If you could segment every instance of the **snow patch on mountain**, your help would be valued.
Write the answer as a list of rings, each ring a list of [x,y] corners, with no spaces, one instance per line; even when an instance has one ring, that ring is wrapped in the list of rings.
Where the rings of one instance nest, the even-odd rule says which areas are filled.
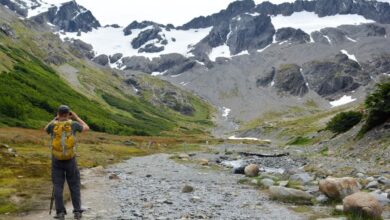
[[[357,25],[367,23],[374,23],[375,21],[367,19],[362,16],[358,15],[339,15],[320,17],[313,12],[309,12],[303,11],[302,12],[298,12],[291,14],[293,15],[287,16],[279,15],[271,17],[272,23],[276,29],[291,27],[296,29],[300,29],[309,34],[315,31],[318,31],[324,28],[329,27],[337,27],[341,25]]]
[[[231,56],[230,49],[228,48],[230,47],[225,44],[214,48],[213,48],[209,55],[209,59],[212,61],[215,61],[217,57],[221,57],[230,58]]]
[[[222,115],[224,118],[227,118],[229,115],[231,111],[231,109],[224,107],[222,109],[223,112]]]
[[[27,18],[30,18],[40,14],[48,11],[49,8],[56,7],[60,7],[63,3],[71,1],[69,0],[51,0],[47,1],[37,0],[22,0],[24,1],[16,0],[10,0],[20,6],[22,8],[27,9],[28,13]]]
[[[349,52],[347,51],[343,49],[344,50],[339,51],[342,53],[348,56],[349,59],[354,61],[358,63],[359,63],[359,62],[356,57],[355,55],[347,53]]]
[[[112,55],[116,53],[121,53],[125,56],[143,56],[149,58],[158,57],[163,54],[178,53],[188,57],[192,55],[189,52],[193,46],[209,34],[212,28],[212,27],[201,29],[180,30],[172,29],[168,31],[164,29],[161,31],[160,35],[164,37],[168,42],[163,51],[155,53],[138,52],[138,49],[134,49],[131,44],[132,40],[136,38],[141,32],[152,28],[152,25],[142,29],[133,29],[131,35],[125,36],[122,28],[107,27],[94,29],[91,32],[83,33],[78,37],[78,33],[59,33],[62,40],[67,38],[74,39],[79,39],[87,43],[92,45],[97,55],[101,54]],[[150,41],[145,44],[155,43]]]
[[[341,106],[355,101],[357,100],[356,98],[352,98],[351,96],[344,95],[344,96],[337,100],[330,102],[330,103],[332,106],[332,108],[335,107]]]

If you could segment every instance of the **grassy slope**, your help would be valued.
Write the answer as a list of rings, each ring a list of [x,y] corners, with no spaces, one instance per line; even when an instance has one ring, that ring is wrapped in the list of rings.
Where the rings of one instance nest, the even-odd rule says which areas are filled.
[[[210,106],[193,95],[188,96],[197,111],[194,116],[183,116],[165,107],[157,107],[142,99],[130,95],[122,83],[122,79],[109,70],[98,68],[84,60],[78,59],[62,45],[58,38],[49,33],[39,33],[26,28],[22,23],[16,22],[12,25],[18,36],[20,36],[18,40],[12,40],[0,33],[0,57],[2,61],[0,65],[1,72],[0,84],[5,85],[0,88],[2,108],[0,108],[0,125],[7,126],[19,126],[31,128],[39,128],[52,118],[57,106],[62,103],[68,104],[86,120],[94,130],[111,133],[127,135],[179,135],[204,134],[211,125],[209,121]],[[48,67],[41,59],[47,57],[47,52],[41,49],[50,44],[51,50],[68,60],[66,64],[76,69],[81,86],[75,88],[57,75],[58,66]]]

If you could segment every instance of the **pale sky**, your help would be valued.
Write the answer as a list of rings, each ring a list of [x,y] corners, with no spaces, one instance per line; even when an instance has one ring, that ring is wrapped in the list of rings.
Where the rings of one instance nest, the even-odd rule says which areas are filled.
[[[99,20],[102,25],[111,24],[118,24],[122,26],[126,26],[135,20],[141,21],[145,20],[149,20],[164,24],[172,23],[176,26],[182,25],[194,18],[202,15],[206,16],[220,11],[228,6],[228,4],[236,0],[76,0],[77,3],[92,11],[95,17]],[[293,2],[296,0],[268,0],[276,5],[284,2]],[[71,0],[42,0],[51,3],[56,3],[69,1]],[[266,0],[254,0],[257,5]],[[377,0],[384,2],[390,2],[390,0]]]
[[[108,0],[110,1],[102,0],[75,0],[81,5],[92,11],[92,12],[103,25],[116,23],[120,25],[125,26],[135,20],[141,21],[144,20],[150,20],[164,24],[173,23],[175,26],[184,24],[192,19],[201,15],[209,15],[220,11],[221,10],[226,8],[229,3],[235,0]]]
[[[145,20],[149,20],[164,24],[172,23],[176,26],[186,23],[192,19],[201,15],[205,16],[210,15],[224,9],[232,2],[237,0],[76,0],[77,3],[92,11],[95,17],[100,21],[102,25],[111,24],[117,24],[125,26],[135,20],[141,21]],[[268,0],[271,2],[278,4],[284,2],[294,2],[294,0]],[[42,0],[49,3],[57,3],[71,1],[69,0]],[[254,0],[257,5],[265,0]]]

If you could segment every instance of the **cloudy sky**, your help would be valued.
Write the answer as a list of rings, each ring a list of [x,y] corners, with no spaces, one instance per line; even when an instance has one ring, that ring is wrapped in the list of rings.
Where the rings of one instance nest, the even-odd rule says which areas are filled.
[[[124,26],[135,20],[141,21],[144,20],[150,20],[165,24],[171,23],[175,25],[181,25],[200,15],[209,15],[220,11],[228,6],[228,4],[236,0],[76,0],[76,2],[92,11],[95,16],[103,25],[108,24],[113,24],[115,23]],[[51,3],[59,3],[68,1],[70,0],[42,0]],[[295,0],[269,0],[274,3],[291,2]],[[265,0],[254,0],[257,4]]]

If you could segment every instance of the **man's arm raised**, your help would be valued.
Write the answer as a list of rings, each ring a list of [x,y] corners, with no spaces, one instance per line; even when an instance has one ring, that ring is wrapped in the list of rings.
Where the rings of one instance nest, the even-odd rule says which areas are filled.
[[[81,124],[83,128],[82,132],[89,131],[90,129],[88,125],[74,112],[71,112],[72,116],[72,120],[73,119]]]

